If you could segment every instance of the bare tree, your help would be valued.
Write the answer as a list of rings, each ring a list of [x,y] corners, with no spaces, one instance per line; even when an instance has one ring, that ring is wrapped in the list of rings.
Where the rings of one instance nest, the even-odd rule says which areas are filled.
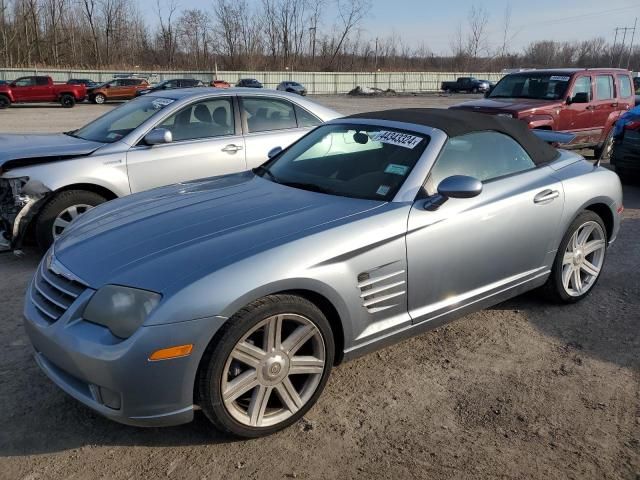
[[[336,5],[339,17],[339,31],[338,36],[339,40],[336,42],[334,51],[328,64],[328,68],[332,67],[336,58],[340,51],[345,40],[348,36],[360,23],[366,16],[370,8],[370,4],[369,0],[336,0]]]
[[[484,6],[472,5],[468,15],[468,25],[469,29],[467,41],[467,50],[469,54],[474,60],[478,58],[483,51],[486,51],[487,47],[487,27],[489,20],[489,15]]]
[[[169,0],[166,13],[163,13],[163,9],[161,4],[161,0],[156,0],[156,9],[159,21],[160,30],[158,34],[162,48],[162,51],[166,58],[166,63],[169,68],[173,67],[175,59],[176,47],[176,37],[174,23],[174,18],[178,9],[178,5],[176,0]],[[105,0],[109,2],[113,0]]]
[[[503,20],[502,39],[499,56],[505,58],[508,54],[508,45],[511,40],[510,35],[511,20],[512,14],[511,3],[507,3],[505,8]]]

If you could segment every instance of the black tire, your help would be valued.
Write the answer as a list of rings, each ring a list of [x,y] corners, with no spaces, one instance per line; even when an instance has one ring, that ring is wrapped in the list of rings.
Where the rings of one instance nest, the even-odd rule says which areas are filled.
[[[53,228],[54,222],[58,216],[67,209],[75,205],[88,205],[93,207],[98,205],[107,201],[106,198],[94,192],[83,190],[67,190],[56,194],[41,210],[36,220],[35,229],[36,240],[39,247],[43,252],[47,250],[54,241]]]
[[[72,108],[75,106],[76,102],[75,98],[70,94],[62,94],[60,98],[60,103],[63,108]]]
[[[471,92],[471,93],[475,94],[479,93],[479,92],[478,88],[473,88]]]
[[[613,148],[613,143],[614,139],[613,134],[613,126],[609,132],[603,144],[598,146],[594,148],[594,157],[597,159],[609,161],[610,160]]]
[[[95,104],[102,104],[106,103],[107,99],[105,95],[99,93],[99,94],[94,95],[92,98],[92,102]]]
[[[0,95],[0,109],[4,109],[8,108],[11,104],[11,100],[6,96],[4,95]]]
[[[444,88],[444,93],[447,94],[451,94],[451,89],[447,87],[448,88]]]
[[[325,316],[317,306],[302,297],[288,294],[278,294],[261,298],[247,305],[226,322],[209,345],[201,361],[197,381],[199,403],[203,412],[216,428],[223,432],[234,436],[246,438],[255,438],[272,434],[291,425],[300,419],[316,402],[326,384],[334,361],[335,347],[331,328]],[[298,411],[285,420],[272,426],[262,427],[247,426],[234,418],[225,407],[222,394],[222,380],[225,373],[226,361],[234,348],[243,336],[259,323],[270,316],[283,313],[293,313],[305,317],[315,325],[321,334],[325,347],[325,366],[320,380],[313,395]]]
[[[559,245],[550,276],[543,288],[549,299],[556,303],[574,303],[583,299],[592,291],[600,277],[603,269],[601,268],[596,278],[585,293],[579,296],[573,296],[567,293],[562,283],[563,262],[564,254],[569,242],[576,230],[587,222],[592,221],[598,223],[605,235],[605,246],[608,241],[606,237],[606,228],[600,216],[593,212],[586,210],[579,214],[571,224],[568,229]],[[606,247],[605,247],[602,266],[603,268],[606,261]]]

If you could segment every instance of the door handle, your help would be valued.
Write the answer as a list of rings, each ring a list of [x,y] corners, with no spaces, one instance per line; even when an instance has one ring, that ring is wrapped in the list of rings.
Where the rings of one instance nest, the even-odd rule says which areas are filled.
[[[557,190],[553,190],[547,189],[537,194],[534,198],[534,203],[543,203],[551,201],[556,198],[559,197],[559,193]]]
[[[221,149],[223,152],[230,153],[235,153],[243,149],[243,147],[238,145],[230,144]]]
[[[594,106],[588,105],[590,106],[588,106],[584,109],[589,110],[595,110],[596,107]]]
[[[617,103],[612,103],[611,106],[614,107],[618,107],[618,103],[616,102]]]

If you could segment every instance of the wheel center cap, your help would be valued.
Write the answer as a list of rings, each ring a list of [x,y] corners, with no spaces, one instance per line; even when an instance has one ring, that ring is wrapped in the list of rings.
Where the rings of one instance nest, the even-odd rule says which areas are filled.
[[[584,257],[582,250],[576,250],[574,253],[573,263],[577,266],[582,264]]]
[[[259,370],[261,379],[264,384],[271,385],[279,383],[288,375],[289,367],[289,360],[287,356],[280,352],[273,352],[264,359]]]

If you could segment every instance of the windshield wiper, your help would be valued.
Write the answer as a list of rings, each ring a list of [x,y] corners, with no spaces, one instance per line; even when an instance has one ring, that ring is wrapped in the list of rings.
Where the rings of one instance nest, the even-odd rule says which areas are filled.
[[[295,188],[327,194],[337,194],[333,190],[314,184],[310,183],[298,182],[278,182],[283,185]]]
[[[262,165],[252,169],[252,173],[259,175],[259,172],[264,173],[265,173],[276,183],[280,183],[274,174],[270,171],[268,167]]]

